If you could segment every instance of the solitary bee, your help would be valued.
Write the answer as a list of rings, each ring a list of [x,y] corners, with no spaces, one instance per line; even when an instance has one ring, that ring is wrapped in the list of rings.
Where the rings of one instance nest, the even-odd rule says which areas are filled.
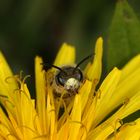
[[[57,70],[54,75],[52,81],[50,82],[52,86],[54,91],[53,94],[54,92],[54,97],[57,98],[63,97],[61,98],[66,99],[67,99],[78,93],[78,90],[81,85],[82,84],[84,80],[84,76],[83,73],[79,67],[83,62],[93,56],[94,55],[90,55],[86,57],[75,66],[67,65],[60,67],[54,65],[46,64],[48,63],[43,63],[43,66],[48,66],[48,65],[52,67],[57,69]]]

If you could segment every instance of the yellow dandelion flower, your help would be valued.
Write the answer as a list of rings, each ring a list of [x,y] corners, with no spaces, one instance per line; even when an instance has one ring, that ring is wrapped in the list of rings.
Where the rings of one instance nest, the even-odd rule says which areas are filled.
[[[102,68],[102,55],[103,47],[102,49],[103,41],[101,37],[97,39],[95,47],[95,52],[93,51],[94,56],[93,61],[88,63],[87,66],[83,72],[85,78],[84,80],[72,98],[68,97],[69,102],[66,105],[66,101],[63,97],[64,94],[68,94],[63,91],[57,100],[54,94],[54,86],[52,82],[56,76],[57,70],[53,68],[47,71],[43,70],[42,62],[43,64],[42,58],[37,56],[35,59],[36,93],[36,99],[32,99],[25,81],[26,77],[24,78],[20,75],[13,75],[2,53],[0,53],[0,101],[1,105],[0,110],[0,140],[119,140],[140,140],[140,118],[139,118],[133,122],[122,124],[122,119],[135,112],[140,109],[140,85],[139,87],[140,79],[140,55],[138,55],[131,60],[121,71],[115,67],[106,77],[97,90],[97,86],[100,79]],[[54,62],[54,65],[60,67],[67,65],[75,65],[75,48],[65,43],[62,46]],[[112,112],[112,115],[108,115]]]

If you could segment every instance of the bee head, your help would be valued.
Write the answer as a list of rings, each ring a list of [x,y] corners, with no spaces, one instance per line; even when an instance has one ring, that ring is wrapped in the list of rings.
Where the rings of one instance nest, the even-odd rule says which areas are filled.
[[[65,89],[66,90],[70,92],[77,92],[79,87],[80,87],[80,85],[83,80],[83,75],[82,71],[78,68],[74,69],[76,68],[72,66],[65,66],[61,68],[63,71],[59,71],[55,77],[56,84],[59,86],[63,86]]]

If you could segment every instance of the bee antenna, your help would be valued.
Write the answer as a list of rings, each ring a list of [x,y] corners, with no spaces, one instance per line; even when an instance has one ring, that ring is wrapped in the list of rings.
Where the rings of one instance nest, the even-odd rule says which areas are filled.
[[[66,74],[67,74],[64,70],[59,67],[52,64],[46,63],[39,63],[42,65],[46,67],[49,67],[47,66],[55,68],[65,73]]]
[[[94,54],[91,54],[89,55],[79,62],[76,66],[74,70],[74,71],[84,62],[88,59],[92,57]]]

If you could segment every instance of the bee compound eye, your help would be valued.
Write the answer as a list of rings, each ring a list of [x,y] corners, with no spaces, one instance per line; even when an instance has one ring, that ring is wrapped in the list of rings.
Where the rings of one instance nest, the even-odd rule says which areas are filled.
[[[83,74],[81,70],[79,69],[77,69],[75,70],[73,75],[75,75],[73,77],[79,81],[82,81],[83,79]]]
[[[63,72],[59,72],[57,76],[56,74],[56,78],[54,79],[56,79],[56,83],[59,85],[65,86],[64,85],[67,79],[66,78],[65,74]]]

